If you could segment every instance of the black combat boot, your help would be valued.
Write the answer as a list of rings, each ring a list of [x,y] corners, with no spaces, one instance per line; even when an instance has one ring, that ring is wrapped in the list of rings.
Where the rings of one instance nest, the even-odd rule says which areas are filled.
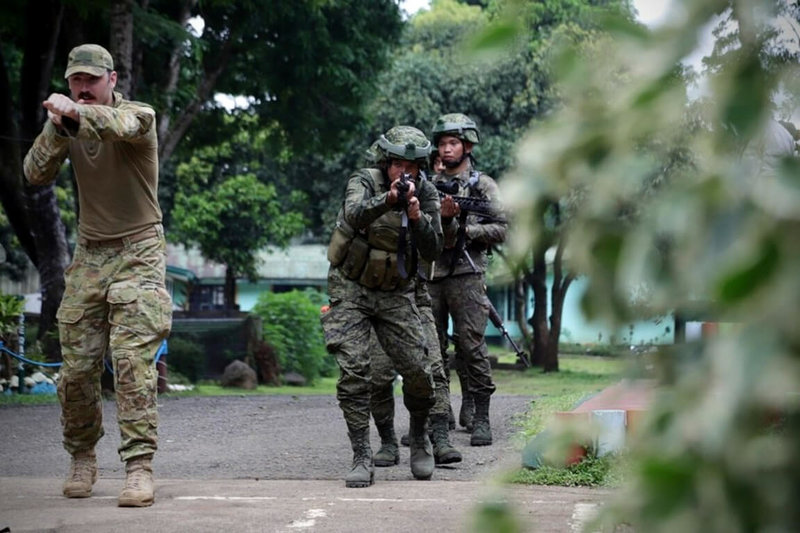
[[[470,442],[471,446],[483,446],[492,444],[492,436],[489,419],[490,396],[475,396],[475,414],[473,422],[473,428]]]
[[[392,422],[376,425],[381,439],[381,446],[377,453],[373,456],[375,467],[387,467],[399,464],[399,450],[398,443]]]
[[[463,457],[460,452],[452,446],[449,440],[448,414],[437,414],[430,417],[432,426],[434,458],[436,464],[447,464],[461,462]]]
[[[435,465],[432,444],[428,435],[427,420],[427,416],[414,415],[412,412],[410,419],[409,435],[410,457],[410,462],[412,474],[416,479],[426,480],[431,478]]]
[[[401,436],[400,443],[402,446],[407,447],[409,446],[409,435],[410,434],[406,433]],[[430,418],[428,420],[428,434],[430,439],[433,440],[433,435],[432,424]]]
[[[361,488],[368,487],[374,483],[374,471],[372,455],[369,439],[369,429],[367,428],[348,432],[354,454],[352,467],[345,480],[347,488]]]
[[[473,422],[475,407],[474,398],[469,389],[469,384],[465,372],[461,371],[457,371],[457,373],[461,387],[462,399],[459,415],[459,423],[467,432],[471,432],[473,428]]]
[[[475,408],[474,399],[471,393],[462,390],[462,401],[459,416],[459,424],[469,432],[473,431],[474,415]]]

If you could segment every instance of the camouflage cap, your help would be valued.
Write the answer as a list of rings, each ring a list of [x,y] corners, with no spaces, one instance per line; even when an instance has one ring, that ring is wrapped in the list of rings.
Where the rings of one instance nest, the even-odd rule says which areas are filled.
[[[111,55],[106,49],[99,45],[93,44],[85,44],[76,47],[71,50],[68,57],[68,62],[64,77],[67,78],[72,75],[78,73],[86,73],[96,76],[102,76],[106,71],[110,71],[114,69],[113,59]]]

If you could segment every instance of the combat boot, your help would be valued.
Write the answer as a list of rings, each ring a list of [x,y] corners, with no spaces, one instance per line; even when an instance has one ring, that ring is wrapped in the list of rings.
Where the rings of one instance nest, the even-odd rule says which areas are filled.
[[[427,416],[416,416],[412,414],[410,420],[409,436],[410,458],[410,462],[412,474],[416,479],[426,480],[431,478],[435,464],[432,444],[428,435],[427,420]]]
[[[473,431],[473,421],[475,408],[474,397],[469,390],[468,384],[468,380],[459,373],[458,373],[462,394],[462,401],[459,416],[459,424],[469,432]]]
[[[431,420],[433,436],[432,440],[435,464],[447,464],[461,462],[463,457],[460,452],[452,446],[449,440],[449,429],[448,416],[444,414],[431,415]]]
[[[410,434],[406,433],[401,436],[400,443],[403,447],[409,447],[410,443],[409,435]],[[430,418],[428,420],[428,434],[430,439],[433,440],[433,435],[432,426]]]
[[[154,501],[154,492],[152,468],[152,455],[146,455],[130,459],[126,464],[126,474],[125,485],[119,497],[118,502],[118,507],[144,507],[151,506]]]
[[[393,423],[378,425],[377,427],[381,440],[381,446],[377,453],[373,455],[374,462],[374,466],[379,467],[387,467],[399,464],[399,448],[393,425]]]
[[[483,446],[492,444],[492,436],[489,419],[489,415],[490,397],[488,396],[475,397],[475,414],[473,422],[473,428],[470,443],[471,446]]]
[[[354,453],[352,467],[345,479],[345,484],[347,488],[363,488],[368,487],[374,483],[374,470],[372,452],[369,440],[369,428],[352,431],[349,433],[352,449]]]
[[[66,480],[63,486],[63,495],[68,498],[86,498],[91,496],[93,484],[97,481],[97,472],[96,455],[94,450],[75,453],[71,459],[70,471]]]

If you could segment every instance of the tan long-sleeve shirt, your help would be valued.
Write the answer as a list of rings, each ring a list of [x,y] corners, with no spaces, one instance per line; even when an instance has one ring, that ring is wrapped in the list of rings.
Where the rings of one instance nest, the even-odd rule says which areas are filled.
[[[158,168],[156,121],[154,109],[146,104],[124,100],[120,93],[114,93],[114,105],[81,105],[79,123],[65,118],[65,127],[59,129],[48,120],[23,161],[26,180],[35,185],[44,185],[53,181],[67,156],[74,167],[80,205],[79,234],[89,240],[109,240],[132,235],[162,221],[162,214],[157,200]]]

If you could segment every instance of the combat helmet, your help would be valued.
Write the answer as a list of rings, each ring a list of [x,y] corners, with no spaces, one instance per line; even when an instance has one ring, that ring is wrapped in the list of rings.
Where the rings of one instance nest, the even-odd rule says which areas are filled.
[[[468,141],[474,144],[479,144],[480,140],[479,131],[475,122],[466,115],[459,113],[451,113],[440,116],[436,121],[432,129],[433,144],[437,145],[440,138],[445,135],[450,135],[458,138],[464,141]]]
[[[397,159],[417,162],[422,167],[426,167],[432,147],[431,143],[422,131],[412,126],[395,126],[379,137],[372,145],[368,151],[368,159],[375,163],[382,163],[392,159]]]

